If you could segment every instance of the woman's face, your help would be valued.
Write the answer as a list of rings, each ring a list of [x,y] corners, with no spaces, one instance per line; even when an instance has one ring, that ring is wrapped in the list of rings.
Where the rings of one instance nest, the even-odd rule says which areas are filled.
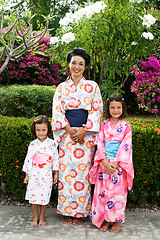
[[[76,77],[82,77],[83,73],[85,69],[85,61],[82,57],[78,56],[72,56],[71,60],[69,64],[69,66],[72,78],[73,76]]]

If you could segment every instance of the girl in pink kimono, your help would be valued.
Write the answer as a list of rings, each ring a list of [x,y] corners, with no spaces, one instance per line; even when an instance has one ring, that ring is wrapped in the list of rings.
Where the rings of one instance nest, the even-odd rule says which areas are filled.
[[[107,101],[107,116],[110,119],[100,124],[100,130],[98,136],[97,151],[95,155],[94,164],[90,171],[90,182],[95,185],[94,193],[93,197],[91,217],[92,223],[96,226],[102,231],[107,231],[111,223],[113,222],[111,232],[118,232],[120,229],[120,223],[123,223],[125,219],[125,212],[127,197],[127,191],[132,189],[134,174],[132,159],[132,135],[130,123],[122,120],[126,115],[126,106],[124,100],[120,94],[112,94]]]

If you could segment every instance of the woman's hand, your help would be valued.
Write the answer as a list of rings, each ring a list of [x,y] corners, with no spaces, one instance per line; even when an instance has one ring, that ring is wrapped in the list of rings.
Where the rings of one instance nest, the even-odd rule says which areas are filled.
[[[70,136],[71,136],[76,133],[76,130],[71,127],[69,126],[71,125],[66,125],[64,128]]]
[[[86,136],[87,132],[83,127],[76,129],[76,133],[72,135],[71,134],[71,139],[74,141],[80,143],[78,144],[83,144],[84,142],[84,137]]]
[[[117,164],[115,167],[115,164],[112,163],[112,164],[108,162],[104,159],[102,160],[103,166],[104,166],[106,171],[109,175],[113,175],[115,173]]]

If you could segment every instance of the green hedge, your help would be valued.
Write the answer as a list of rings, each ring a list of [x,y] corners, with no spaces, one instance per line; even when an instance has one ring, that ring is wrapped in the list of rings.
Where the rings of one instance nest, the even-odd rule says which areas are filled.
[[[51,117],[52,111],[52,102],[56,87],[54,86],[48,86],[28,85],[12,85],[10,86],[0,87],[0,115],[6,116],[23,117],[30,118],[37,115],[44,114],[50,117]]]
[[[150,202],[159,202],[160,194],[160,131],[160,122],[158,119],[152,120],[148,120],[126,119],[131,123],[133,135],[133,157],[135,173],[134,183],[132,191],[129,192],[128,198],[128,202],[137,203],[143,202],[144,200]],[[23,183],[23,179],[25,174],[22,172],[22,168],[28,145],[33,138],[30,132],[30,127],[33,119],[20,118],[0,116],[0,137],[1,141],[0,148],[0,182],[5,183],[8,193],[11,193],[18,197],[23,199],[25,194],[26,188]]]

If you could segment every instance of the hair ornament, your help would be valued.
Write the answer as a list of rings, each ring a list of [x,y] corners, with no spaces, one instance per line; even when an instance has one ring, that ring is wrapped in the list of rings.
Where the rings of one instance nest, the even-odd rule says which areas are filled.
[[[124,98],[122,98],[122,101],[124,101]]]
[[[109,98],[107,98],[107,101],[109,101]]]

